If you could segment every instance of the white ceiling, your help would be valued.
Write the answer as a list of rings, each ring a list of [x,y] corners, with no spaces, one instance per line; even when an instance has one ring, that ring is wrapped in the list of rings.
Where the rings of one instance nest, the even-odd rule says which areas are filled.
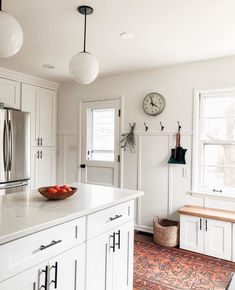
[[[70,79],[68,68],[68,63],[74,54],[82,50],[83,32],[83,24],[84,18],[75,10],[79,5],[84,4],[91,5],[94,9],[94,14],[88,17],[88,35],[87,50],[93,53],[99,61],[101,75],[106,75],[151,68],[185,62],[235,55],[235,0],[229,0],[90,0],[86,2],[77,0],[3,0],[3,9],[15,16],[21,24],[24,32],[24,44],[19,54],[7,59],[0,59],[0,66],[56,81],[65,81]],[[120,33],[125,31],[134,32],[135,36],[129,40],[120,38]],[[47,63],[54,65],[55,69],[50,72],[41,66]]]

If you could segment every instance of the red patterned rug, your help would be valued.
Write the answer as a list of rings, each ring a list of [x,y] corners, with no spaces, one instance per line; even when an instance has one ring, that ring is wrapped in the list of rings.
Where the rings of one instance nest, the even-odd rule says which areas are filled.
[[[235,272],[235,263],[199,254],[194,253],[176,248],[169,248],[158,245],[153,242],[153,237],[145,234],[138,233],[135,237],[134,278],[134,287],[140,290],[160,290],[175,289],[186,290],[190,289],[197,290],[205,289],[212,290],[225,290],[230,281],[232,273]]]

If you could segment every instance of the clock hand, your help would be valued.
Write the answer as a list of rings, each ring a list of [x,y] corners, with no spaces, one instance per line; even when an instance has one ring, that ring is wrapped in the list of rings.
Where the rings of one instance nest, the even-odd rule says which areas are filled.
[[[151,101],[152,102],[150,102],[152,106],[154,105],[152,97],[150,97]]]
[[[152,106],[154,106],[158,108],[160,107],[156,105],[157,104],[152,103]]]

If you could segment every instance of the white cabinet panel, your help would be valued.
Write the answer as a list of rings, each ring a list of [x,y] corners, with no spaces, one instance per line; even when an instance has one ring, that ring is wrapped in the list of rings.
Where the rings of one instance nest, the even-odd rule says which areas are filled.
[[[84,244],[64,253],[55,258],[49,262],[50,267],[50,271],[49,278],[50,276],[49,286],[48,290],[55,290],[53,289],[62,290],[85,290],[85,246]]]
[[[232,240],[232,224],[228,222],[219,221],[217,220],[205,219],[205,254],[208,255],[223,259],[230,260],[231,260],[231,256],[232,250],[231,252]]]
[[[22,84],[22,98],[21,107],[22,111],[29,112],[30,112],[31,124],[31,146],[38,146],[39,138],[39,109],[38,111],[39,103],[39,95],[38,88],[34,86],[26,84]]]
[[[40,88],[39,91],[40,104],[39,108],[40,120],[40,133],[39,133],[41,140],[41,145],[44,146],[56,146],[56,113],[57,109],[56,100],[56,92],[48,89],[44,89]]]
[[[202,226],[203,223],[203,219],[198,217],[182,215],[180,217],[180,247],[187,250],[194,251],[199,253],[203,253],[204,251],[204,235]]]
[[[114,254],[113,265],[113,290],[128,290],[133,289],[133,256],[134,234],[134,225],[133,221],[120,226],[116,232],[116,243],[117,247]]]
[[[40,187],[51,185],[54,185],[56,182],[56,149],[52,147],[41,147],[35,148],[37,147],[33,148],[32,147],[31,156],[31,189],[36,189]]]
[[[112,256],[113,249],[111,248],[113,245],[113,241],[112,232],[109,232],[90,240],[87,243],[87,253],[86,276],[86,290],[97,290],[112,289],[112,283],[111,279],[112,271],[112,262],[113,254]]]
[[[20,83],[18,82],[6,79],[0,78],[0,102],[4,103],[5,108],[6,107],[9,107],[17,109],[20,109]]]

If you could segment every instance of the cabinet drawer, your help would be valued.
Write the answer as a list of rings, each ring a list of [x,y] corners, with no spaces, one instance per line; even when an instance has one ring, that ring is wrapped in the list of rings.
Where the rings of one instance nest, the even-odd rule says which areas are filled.
[[[29,268],[43,261],[77,245],[85,241],[85,218],[81,218],[76,220],[59,225],[48,229],[22,238],[5,244],[0,247],[0,270],[0,281],[12,276]]]
[[[134,201],[130,201],[130,202],[123,203],[118,205],[95,213],[88,216],[87,239],[91,238],[101,234],[112,229],[113,228],[121,224],[134,218]]]

